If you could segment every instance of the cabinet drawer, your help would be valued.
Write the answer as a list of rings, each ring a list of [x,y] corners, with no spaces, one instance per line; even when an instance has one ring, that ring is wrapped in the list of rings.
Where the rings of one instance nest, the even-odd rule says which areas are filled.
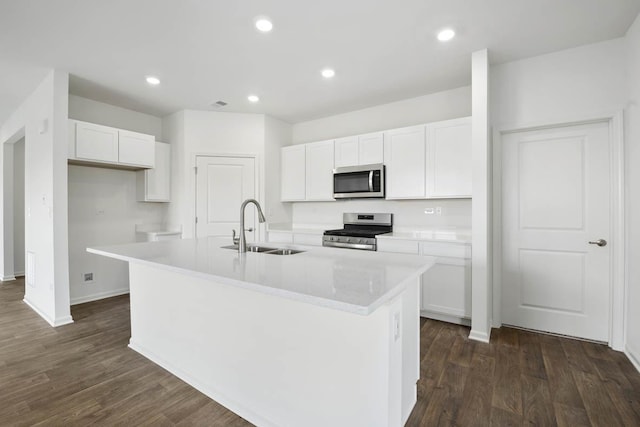
[[[419,242],[415,241],[406,240],[384,239],[377,239],[377,247],[378,251],[383,252],[401,253],[410,254],[420,254]]]
[[[420,255],[442,257],[465,258],[471,258],[471,246],[469,245],[448,243],[430,242],[420,242]]]
[[[322,246],[322,235],[308,234],[299,234],[293,233],[293,241],[295,244],[315,246]]]
[[[289,232],[268,232],[268,240],[269,242],[278,243],[293,243],[293,234]]]

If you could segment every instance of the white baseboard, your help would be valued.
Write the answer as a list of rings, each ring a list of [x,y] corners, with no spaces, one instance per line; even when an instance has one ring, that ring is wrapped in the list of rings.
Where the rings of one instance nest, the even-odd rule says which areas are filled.
[[[15,271],[14,274],[15,277],[24,277],[25,275],[25,271],[23,270],[21,271]]]
[[[9,275],[7,276],[2,276],[2,278],[0,279],[2,282],[9,281],[15,281],[16,279],[15,275]]]
[[[69,315],[54,319],[47,315],[39,308],[25,297],[22,301],[26,304],[41,317],[48,323],[53,327],[61,326],[73,323],[73,318]]]
[[[229,410],[240,416],[255,425],[270,427],[277,427],[275,424],[255,413],[250,409],[240,403],[227,398],[225,395],[218,390],[203,384],[197,379],[188,374],[182,369],[165,360],[165,359],[146,348],[138,344],[131,338],[129,343],[129,347],[143,356],[171,373]]]
[[[423,317],[445,322],[457,324],[465,326],[470,326],[471,322],[469,319],[457,316],[450,315],[437,313],[428,311],[421,311],[419,316]]]
[[[476,331],[472,329],[469,335],[469,339],[486,343],[490,343],[490,333],[488,334],[484,332],[482,332]]]
[[[89,302],[108,298],[123,295],[129,293],[129,288],[124,288],[122,289],[112,290],[93,294],[85,296],[72,298],[71,301],[71,305],[75,305]]]
[[[637,351],[627,344],[624,352],[634,366],[639,373],[640,371],[640,352]]]

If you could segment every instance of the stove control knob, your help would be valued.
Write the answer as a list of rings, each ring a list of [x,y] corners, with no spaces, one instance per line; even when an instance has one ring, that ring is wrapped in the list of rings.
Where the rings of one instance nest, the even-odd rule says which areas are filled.
[[[351,242],[351,238],[347,237],[346,240],[347,243]]]

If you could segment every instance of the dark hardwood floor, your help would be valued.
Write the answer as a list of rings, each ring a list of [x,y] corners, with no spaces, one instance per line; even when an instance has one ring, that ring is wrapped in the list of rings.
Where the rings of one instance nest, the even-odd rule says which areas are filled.
[[[127,347],[129,336],[129,297],[124,296],[72,307],[74,324],[53,329],[23,303],[24,283],[20,281],[0,283],[0,426],[72,426],[100,425],[153,426],[194,425],[239,427],[251,425]],[[425,319],[421,323],[421,379],[418,385],[418,402],[406,426],[476,425],[640,426],[640,375],[624,355],[599,345],[505,328],[493,330],[491,345],[468,341],[468,328]]]

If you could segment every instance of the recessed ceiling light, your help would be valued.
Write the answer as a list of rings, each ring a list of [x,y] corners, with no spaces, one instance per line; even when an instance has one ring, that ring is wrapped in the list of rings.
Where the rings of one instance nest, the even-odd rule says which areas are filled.
[[[269,32],[272,30],[273,26],[272,22],[269,19],[265,18],[260,18],[255,21],[255,25],[258,30],[262,32]]]
[[[331,78],[335,76],[335,72],[333,69],[327,68],[321,71],[322,76],[325,78]]]
[[[249,95],[247,98],[250,102],[255,103],[256,103],[260,100],[258,96],[254,95]]]
[[[438,40],[443,42],[448,41],[454,38],[456,32],[452,29],[448,28],[440,31],[437,36]]]
[[[160,83],[160,82],[159,78],[152,76],[147,76],[146,78],[146,82],[151,85],[159,85]]]

